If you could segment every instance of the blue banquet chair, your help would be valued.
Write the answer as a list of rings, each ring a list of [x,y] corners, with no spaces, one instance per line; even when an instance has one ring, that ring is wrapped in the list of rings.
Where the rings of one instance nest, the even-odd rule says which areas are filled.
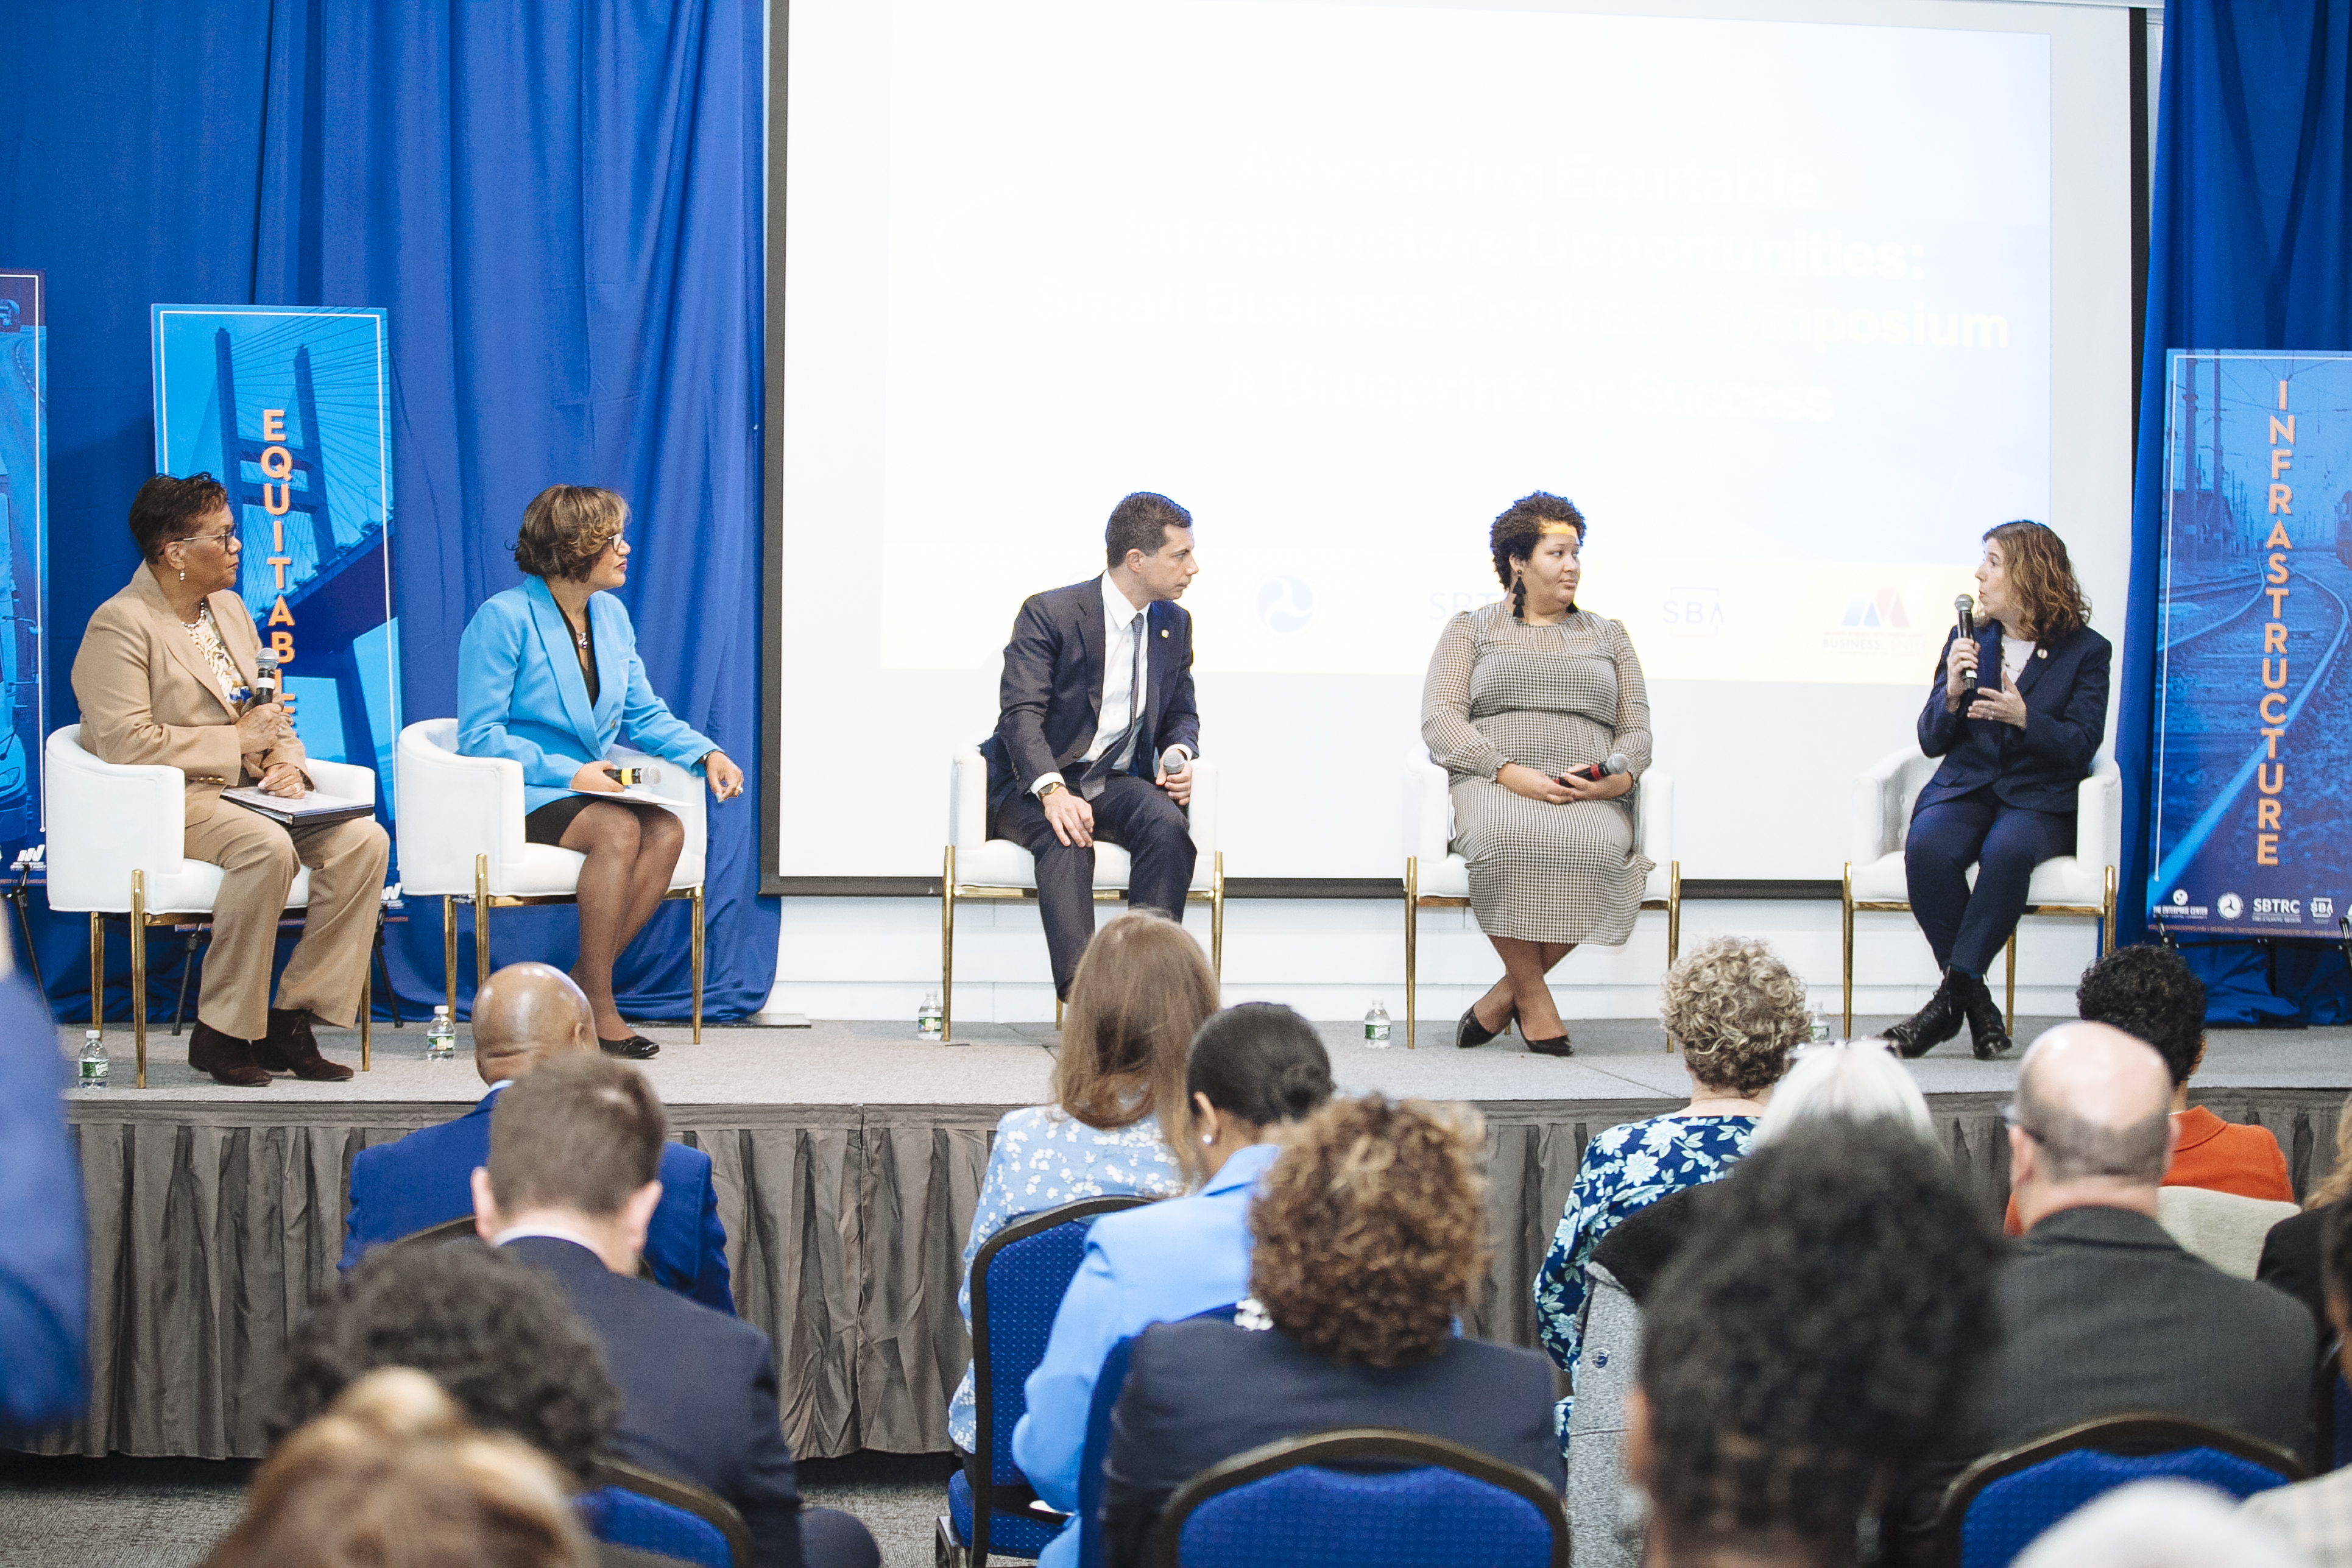
[[[1213,1466],[1179,1489],[1153,1530],[1152,1561],[1157,1568],[1568,1568],[1569,1526],[1559,1494],[1543,1478],[1461,1445],[1413,1433],[1384,1428],[1350,1428],[1266,1445]]]
[[[1084,1258],[1088,1228],[1095,1218],[1151,1201],[1130,1194],[1087,1199],[1023,1216],[989,1237],[973,1258],[971,1293],[976,1448],[949,1482],[949,1512],[938,1521],[935,1557],[941,1568],[983,1568],[991,1555],[1033,1561],[1068,1518],[1039,1502],[1012,1457],[1013,1432],[1025,1411],[1025,1382],[1044,1355],[1058,1308]]]
[[[590,1478],[593,1486],[574,1504],[590,1532],[597,1541],[693,1563],[699,1568],[753,1568],[756,1552],[749,1529],[740,1513],[723,1499],[703,1488],[615,1458],[600,1461]]]
[[[2207,1424],[2158,1415],[2134,1414],[2083,1423],[2022,1447],[1984,1457],[1951,1483],[1938,1512],[1937,1562],[1943,1568],[2006,1568],[2033,1540],[2068,1515],[2111,1490],[2141,1480],[2171,1479],[2204,1484],[2239,1500],[2301,1479],[2306,1473],[2301,1460],[2284,1449]]]

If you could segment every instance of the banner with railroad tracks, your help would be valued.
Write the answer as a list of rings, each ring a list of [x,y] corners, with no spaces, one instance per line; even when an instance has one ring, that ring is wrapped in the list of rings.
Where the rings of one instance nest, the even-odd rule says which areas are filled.
[[[384,310],[344,307],[220,307],[155,305],[152,311],[157,468],[179,477],[207,470],[223,483],[244,541],[239,593],[253,615],[262,644],[280,657],[286,700],[309,754],[375,770],[380,815],[394,813],[394,754],[401,717],[397,637],[388,552],[392,499],[389,344]]]
[[[2170,931],[2240,936],[2336,938],[2352,909],[2352,355],[2179,350],[2168,355],[2167,488],[2162,571],[2150,919]]]
[[[47,577],[46,306],[44,274],[37,271],[0,269],[0,865],[38,836],[41,821],[39,763],[46,724],[44,667]]]

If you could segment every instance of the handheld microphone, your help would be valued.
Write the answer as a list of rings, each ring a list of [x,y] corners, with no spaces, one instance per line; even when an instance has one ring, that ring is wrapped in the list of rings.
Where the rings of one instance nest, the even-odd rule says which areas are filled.
[[[1190,753],[1173,745],[1163,751],[1159,760],[1159,772],[1165,776],[1181,773],[1191,763]]]
[[[253,691],[253,701],[257,706],[278,702],[281,684],[279,658],[274,650],[264,647],[256,653],[256,678]]]
[[[1570,778],[1583,779],[1589,782],[1597,782],[1605,777],[1628,773],[1630,764],[1623,753],[1612,752],[1604,763],[1570,770],[1561,776],[1561,783]]]
[[[1957,596],[1955,602],[1958,637],[1973,642],[1975,638],[1974,601],[1970,595],[1963,594]],[[1978,671],[1972,668],[1962,678],[1963,703],[1974,698],[1979,683]]]
[[[659,783],[662,775],[660,766],[655,763],[630,766],[608,766],[605,771],[625,788],[641,785],[650,785]]]

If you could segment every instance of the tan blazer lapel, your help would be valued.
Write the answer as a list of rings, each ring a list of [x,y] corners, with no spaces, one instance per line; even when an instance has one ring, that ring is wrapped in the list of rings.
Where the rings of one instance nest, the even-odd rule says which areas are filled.
[[[150,568],[143,563],[134,574],[133,587],[154,624],[155,634],[175,663],[208,694],[215,703],[233,721],[238,716],[220,689],[217,679],[162,591]],[[225,620],[216,605],[214,613],[217,624]],[[231,633],[222,625],[225,647]]]

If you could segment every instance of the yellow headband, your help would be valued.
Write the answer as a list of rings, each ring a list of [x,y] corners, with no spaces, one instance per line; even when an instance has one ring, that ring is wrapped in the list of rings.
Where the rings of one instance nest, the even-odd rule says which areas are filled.
[[[1580,531],[1572,524],[1547,520],[1539,526],[1538,535],[1576,535],[1580,537]]]

